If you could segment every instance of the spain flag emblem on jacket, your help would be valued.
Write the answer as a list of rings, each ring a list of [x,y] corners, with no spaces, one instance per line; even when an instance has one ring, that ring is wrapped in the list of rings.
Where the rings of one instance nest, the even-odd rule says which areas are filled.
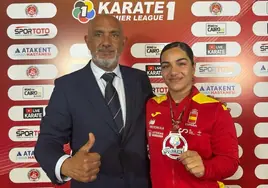
[[[188,122],[187,120],[187,125],[192,126],[196,126],[196,122],[198,117],[198,110],[196,109],[192,109],[190,113],[189,112]]]

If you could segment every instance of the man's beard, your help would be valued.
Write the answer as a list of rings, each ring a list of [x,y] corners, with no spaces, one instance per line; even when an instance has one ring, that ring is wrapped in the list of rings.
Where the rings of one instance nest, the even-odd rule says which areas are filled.
[[[112,65],[117,64],[118,60],[118,57],[117,52],[116,50],[115,55],[113,58],[109,59],[104,59],[100,58],[97,54],[96,56],[92,58],[94,62],[98,64],[103,67],[108,68],[110,68]]]

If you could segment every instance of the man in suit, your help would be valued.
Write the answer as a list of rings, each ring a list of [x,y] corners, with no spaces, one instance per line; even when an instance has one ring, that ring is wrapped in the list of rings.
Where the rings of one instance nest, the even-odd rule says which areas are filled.
[[[89,23],[88,34],[84,39],[92,55],[92,60],[82,69],[70,74],[55,80],[55,87],[46,110],[46,114],[41,121],[39,137],[35,147],[35,156],[40,165],[54,184],[62,184],[71,179],[71,187],[76,188],[146,188],[150,187],[148,163],[146,144],[145,121],[145,104],[148,98],[152,96],[152,89],[148,78],[145,72],[117,64],[126,40],[124,36],[121,24],[115,17],[107,15],[99,15]],[[63,145],[69,143],[72,150],[72,156],[66,155],[63,149]]]

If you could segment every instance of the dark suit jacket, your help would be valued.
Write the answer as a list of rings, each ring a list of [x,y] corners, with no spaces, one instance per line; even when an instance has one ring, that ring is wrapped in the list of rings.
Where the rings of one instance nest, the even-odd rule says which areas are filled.
[[[76,188],[149,188],[149,166],[147,156],[145,124],[145,104],[147,100],[152,94],[152,88],[146,73],[142,71],[123,66],[120,66],[125,89],[126,103],[126,125],[124,133],[121,139],[118,133],[110,112],[93,74],[89,63],[83,69],[57,79],[55,82],[55,87],[46,110],[46,114],[41,121],[39,137],[35,147],[35,157],[53,183],[57,184],[55,173],[55,166],[59,158],[65,154],[63,150],[63,145],[69,142],[74,155],[88,140],[88,133],[92,132],[95,136],[96,140],[91,152],[98,152],[101,156],[101,164],[100,171],[96,180],[90,183],[81,183],[71,179],[71,187]]]

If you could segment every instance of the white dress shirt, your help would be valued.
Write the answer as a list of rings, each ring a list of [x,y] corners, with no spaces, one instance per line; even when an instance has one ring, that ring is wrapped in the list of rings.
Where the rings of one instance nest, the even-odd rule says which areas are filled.
[[[115,69],[111,72],[113,72],[117,75],[114,78],[113,82],[113,86],[114,86],[118,94],[119,99],[122,111],[123,124],[125,127],[126,119],[126,102],[124,85],[120,69],[119,65],[117,65]],[[104,97],[105,93],[106,81],[100,77],[105,73],[107,72],[97,66],[91,60],[90,66],[95,77],[98,85]],[[55,174],[59,182],[61,183],[65,181],[68,181],[72,178],[68,177],[62,177],[60,172],[63,162],[68,158],[72,156],[66,154],[61,157],[56,164],[55,170]]]

